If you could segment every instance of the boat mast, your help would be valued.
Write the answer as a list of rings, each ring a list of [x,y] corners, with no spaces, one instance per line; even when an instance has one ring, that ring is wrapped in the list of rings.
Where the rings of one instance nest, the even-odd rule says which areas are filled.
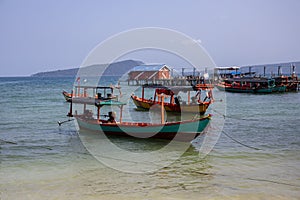
[[[142,88],[142,98],[144,101],[144,85]]]
[[[164,96],[162,93],[161,98],[161,103],[162,101],[161,106],[161,124],[164,124],[165,123],[164,116]]]
[[[121,105],[120,110],[120,123],[122,123],[122,117],[123,109],[123,105]]]
[[[97,108],[97,120],[100,121],[100,105],[98,105]]]
[[[73,117],[72,111],[72,107],[73,99],[72,101],[73,95],[73,89],[71,92],[71,96],[70,109],[69,113],[66,115],[69,117]]]

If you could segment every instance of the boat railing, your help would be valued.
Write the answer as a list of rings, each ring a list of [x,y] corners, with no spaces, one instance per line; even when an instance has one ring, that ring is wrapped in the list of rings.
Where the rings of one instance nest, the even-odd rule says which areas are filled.
[[[115,88],[119,89],[120,95],[120,96],[122,95],[119,85],[118,87],[110,86],[79,86],[79,85],[74,87],[73,94],[70,94],[69,92],[69,96],[73,98],[86,98],[103,100],[112,99],[117,99],[118,101],[119,95],[114,95],[114,88]]]

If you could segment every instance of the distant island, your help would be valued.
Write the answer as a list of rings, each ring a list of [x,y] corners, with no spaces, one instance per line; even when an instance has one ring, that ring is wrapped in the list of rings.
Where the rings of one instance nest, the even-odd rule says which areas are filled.
[[[102,68],[107,67],[103,73],[102,75],[105,76],[121,76],[127,72],[134,67],[140,65],[144,64],[144,63],[140,61],[130,60],[126,60],[122,61],[109,64],[107,64],[93,65],[81,68],[75,68],[63,70],[57,70],[53,71],[43,72],[36,73],[31,75],[31,77],[75,77],[77,74],[79,69],[82,70],[80,74],[84,73],[87,75],[92,75],[90,74],[96,75],[99,73],[99,69],[104,69]]]
[[[79,69],[80,68],[71,68],[73,69],[59,70],[45,72],[41,72],[37,73],[31,75],[31,77],[75,77]]]

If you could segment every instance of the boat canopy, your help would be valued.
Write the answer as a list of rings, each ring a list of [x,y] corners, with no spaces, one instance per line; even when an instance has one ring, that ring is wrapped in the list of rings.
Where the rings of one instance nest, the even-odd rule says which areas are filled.
[[[159,94],[163,93],[167,95],[178,94],[179,92],[183,92],[185,93],[189,91],[194,91],[194,88],[191,86],[169,86],[171,87],[160,85],[162,84],[145,84],[141,87],[146,88],[152,88],[156,89],[157,93]]]
[[[229,81],[240,82],[247,82],[258,83],[262,83],[274,80],[275,79],[261,78],[234,78],[230,79],[226,79]]]
[[[109,89],[114,87],[112,86],[87,86],[81,85],[83,86],[75,86],[75,88],[79,88],[78,87],[80,88],[91,89]]]
[[[231,72],[231,75],[241,75],[241,72],[238,72],[235,71]]]
[[[174,92],[172,90],[163,88],[158,88],[155,90],[157,94],[163,94],[173,96],[174,94]]]
[[[119,101],[113,100],[107,100],[105,101],[100,101],[95,103],[95,106],[100,107],[107,105],[108,106],[122,106],[127,104]]]
[[[231,66],[229,67],[217,67],[214,69],[219,70],[238,70],[241,68],[237,66]]]

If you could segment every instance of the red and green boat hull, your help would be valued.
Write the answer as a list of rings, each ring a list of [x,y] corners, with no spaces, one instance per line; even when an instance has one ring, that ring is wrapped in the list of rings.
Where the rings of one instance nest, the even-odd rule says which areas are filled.
[[[183,121],[177,122],[167,122],[164,124],[158,124],[135,122],[109,123],[102,123],[102,121],[98,122],[98,121],[94,119],[88,120],[83,118],[79,116],[75,117],[78,123],[80,129],[88,130],[106,134],[109,135],[124,136],[128,137],[145,138],[153,138],[171,140],[188,141],[192,140],[205,130],[205,129],[209,123],[211,117],[209,115],[204,117],[192,120]]]

